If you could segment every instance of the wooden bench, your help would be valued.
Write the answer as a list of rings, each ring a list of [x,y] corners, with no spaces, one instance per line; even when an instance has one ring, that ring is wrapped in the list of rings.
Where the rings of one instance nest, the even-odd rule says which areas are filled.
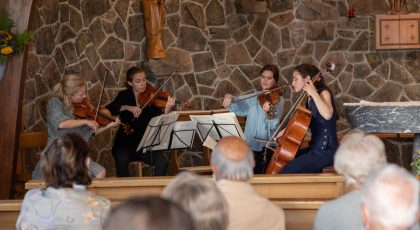
[[[289,175],[258,175],[254,177],[251,183],[261,195],[267,198],[275,200],[307,199],[324,200],[335,199],[344,193],[344,181],[343,177],[333,174],[291,174]],[[127,178],[117,178],[95,179],[88,189],[99,195],[106,197],[112,201],[119,201],[129,198],[127,197],[155,194],[160,194],[163,189],[170,181],[174,177],[149,177],[137,178],[129,177]],[[25,185],[25,189],[39,188],[44,186],[44,181],[30,180]],[[203,178],[212,178],[208,176],[203,176]]]
[[[274,201],[275,204],[283,208],[285,212],[286,220],[286,229],[291,230],[308,230],[312,229],[312,225],[318,208],[322,205],[323,201],[288,200],[290,201]],[[5,230],[9,230],[15,229],[16,222],[21,208],[21,204],[22,200],[0,200],[0,229]],[[113,205],[114,205],[119,202],[114,202]]]
[[[21,207],[22,200],[0,200],[0,229],[5,230],[12,230],[16,229],[16,223]]]

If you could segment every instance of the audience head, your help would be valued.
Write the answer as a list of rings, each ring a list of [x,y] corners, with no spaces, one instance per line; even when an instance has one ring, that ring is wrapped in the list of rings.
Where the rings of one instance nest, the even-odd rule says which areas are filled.
[[[46,182],[46,187],[62,188],[67,187],[71,188],[73,184],[86,185],[91,184],[91,178],[88,171],[87,164],[88,154],[90,150],[88,143],[79,135],[75,133],[67,133],[62,135],[61,135],[51,141],[44,150],[41,157],[40,164],[41,170]]]
[[[413,175],[412,175],[404,169],[395,165],[389,164],[372,170],[365,182],[362,195],[362,212],[363,222],[366,229],[410,229],[416,222],[416,216],[419,210],[419,183]]]
[[[217,187],[214,181],[206,179],[202,179],[190,172],[180,172],[168,185],[163,191],[162,196],[180,205],[185,210],[191,214],[196,223],[196,228],[199,230],[222,230],[227,228],[228,218],[228,211],[227,204],[222,194]]]
[[[385,147],[382,141],[374,135],[367,135],[358,130],[353,130],[345,136],[335,154],[334,167],[337,172],[345,177],[347,185],[359,188],[361,187],[370,170],[376,166],[386,163]]]
[[[218,142],[216,146],[213,150],[211,158],[211,162],[214,176],[216,180],[225,179],[235,181],[247,181],[253,177],[253,168],[255,164],[253,154],[247,143],[243,140],[237,137],[233,136],[229,136],[222,139]]]
[[[189,213],[185,211],[178,205],[170,201],[160,197],[147,196],[145,197],[133,198],[129,199],[112,209],[109,216],[105,222],[103,230],[118,230],[122,229],[129,230],[164,230],[168,229],[181,230],[194,230],[195,228],[194,222]]]

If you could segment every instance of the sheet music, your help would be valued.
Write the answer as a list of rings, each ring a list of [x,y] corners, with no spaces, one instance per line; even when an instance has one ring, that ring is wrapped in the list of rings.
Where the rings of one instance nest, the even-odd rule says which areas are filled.
[[[148,150],[155,150],[168,149],[170,138],[171,132],[178,118],[178,114],[164,114],[151,119],[148,125],[141,141],[137,149],[137,151],[143,148],[143,152],[146,152]]]
[[[173,127],[172,139],[170,149],[174,149],[191,148],[192,146],[196,130],[197,122],[197,121],[193,120],[195,121],[181,121],[175,122],[174,129]]]
[[[245,136],[234,113],[218,113],[220,114],[206,115],[190,115],[191,120],[197,120],[197,128],[199,135],[200,139],[204,142],[208,136],[217,141],[224,137],[229,136],[236,136],[245,139]]]

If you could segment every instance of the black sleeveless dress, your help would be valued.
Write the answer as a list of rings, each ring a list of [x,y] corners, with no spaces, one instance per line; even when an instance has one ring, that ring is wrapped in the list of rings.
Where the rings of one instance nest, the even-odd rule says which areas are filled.
[[[336,126],[337,114],[334,101],[332,99],[333,109],[333,114],[331,119],[329,120],[324,119],[319,112],[313,100],[309,100],[308,107],[312,112],[311,117],[311,121],[309,127],[311,129],[312,137],[309,147],[301,150],[296,154],[295,159],[287,163],[280,173],[319,173],[323,168],[333,164],[334,155],[338,146]]]

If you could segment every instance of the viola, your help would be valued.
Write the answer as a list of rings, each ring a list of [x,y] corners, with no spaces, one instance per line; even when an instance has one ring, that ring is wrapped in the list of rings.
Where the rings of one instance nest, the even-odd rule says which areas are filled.
[[[142,108],[153,105],[159,108],[164,109],[166,106],[168,99],[168,97],[172,97],[172,96],[169,92],[161,91],[149,85],[146,85],[146,90],[143,92],[138,94],[137,100],[139,104]],[[181,104],[179,101],[175,101],[176,105],[180,105],[183,107],[189,107],[190,103],[189,102],[185,102]]]
[[[111,112],[108,109],[104,108],[99,108],[99,110],[94,106],[88,98],[84,98],[82,102],[78,103],[73,103],[74,111],[73,113],[77,118],[82,119],[94,120],[101,126],[105,126],[109,124],[111,122],[115,122],[115,120],[112,116]]]
[[[277,146],[275,149],[271,159],[266,170],[266,174],[278,174],[281,170],[289,161],[293,160],[302,143],[310,124],[311,118],[311,110],[308,109],[300,104],[307,95],[308,94],[304,91],[299,97],[283,121],[277,129],[273,136],[270,140],[277,136],[278,132],[284,129],[284,132],[282,136],[276,140]],[[311,81],[315,81],[319,80],[321,75],[324,73],[333,71],[335,67],[334,63],[327,63],[327,67],[324,71],[319,71],[316,75],[311,78]],[[267,143],[267,147],[269,147]]]

